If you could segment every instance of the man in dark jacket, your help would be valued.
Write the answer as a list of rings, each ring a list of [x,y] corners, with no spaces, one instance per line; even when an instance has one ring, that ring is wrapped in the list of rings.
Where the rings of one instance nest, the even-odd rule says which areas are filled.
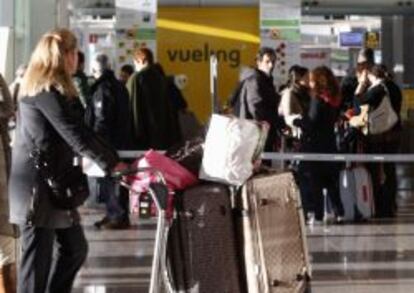
[[[90,98],[90,90],[88,82],[88,78],[85,73],[84,70],[85,62],[85,58],[84,54],[80,51],[78,51],[78,61],[76,73],[73,76],[73,80],[76,87],[79,93],[79,99],[83,107],[86,108]]]
[[[174,113],[171,99],[168,95],[168,83],[162,69],[159,64],[155,64],[152,52],[147,48],[139,48],[134,53],[134,60],[136,72],[129,80],[127,85],[130,96],[130,103],[132,114],[132,134],[133,140],[132,145],[134,149],[146,149],[150,148],[161,149],[165,149],[178,142],[180,138],[179,128]]]
[[[117,150],[123,150],[128,149],[129,145],[130,132],[129,103],[128,93],[124,85],[116,79],[114,73],[110,68],[109,60],[107,56],[103,54],[98,54],[93,61],[93,71],[96,81],[91,87],[91,100],[86,111],[86,121],[89,126],[107,142]],[[107,214],[101,221],[94,223],[97,228],[103,227],[111,229],[124,228],[129,227],[128,210],[127,206],[120,204],[119,192],[123,192],[112,178],[97,178],[97,186],[100,195],[105,201],[107,209]]]
[[[277,111],[280,101],[280,97],[277,93],[273,81],[272,74],[276,60],[276,55],[274,50],[270,48],[264,47],[259,50],[256,58],[257,68],[246,73],[246,77],[242,81],[238,93],[237,101],[234,104],[234,114],[240,118],[251,119],[258,121],[264,121],[270,124],[270,128],[268,138],[265,147],[265,151],[273,151],[275,143],[282,125],[281,120],[278,116],[278,111]]]

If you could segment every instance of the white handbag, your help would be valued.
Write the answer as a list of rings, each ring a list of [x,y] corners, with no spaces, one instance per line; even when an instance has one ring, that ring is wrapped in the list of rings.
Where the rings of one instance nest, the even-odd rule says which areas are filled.
[[[264,146],[269,128],[267,124],[263,124],[250,120],[236,118],[213,114],[205,140],[202,164],[199,176],[202,179],[221,182],[238,186],[242,185],[253,173],[254,162],[260,155]]]
[[[394,126],[395,126],[398,121],[398,117],[393,108],[390,99],[390,95],[388,90],[385,85],[381,85],[384,87],[386,93],[378,107],[374,109],[368,113],[368,124],[369,134],[375,135],[383,133],[389,130]]]

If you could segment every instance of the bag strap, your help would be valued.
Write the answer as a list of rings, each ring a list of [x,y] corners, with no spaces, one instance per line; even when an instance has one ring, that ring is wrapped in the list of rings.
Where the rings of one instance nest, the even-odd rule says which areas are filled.
[[[17,119],[20,123],[20,131],[22,131],[23,136],[25,144],[27,144],[26,150],[27,150],[31,159],[36,170],[38,170],[37,174],[37,178],[44,180],[44,176],[37,167],[37,162],[41,158],[37,155],[40,151],[38,147],[36,146],[34,138],[28,133],[22,124],[20,115],[20,111],[17,111]],[[37,200],[35,188],[33,188],[32,191],[28,213],[26,217],[26,225],[30,226],[34,226],[35,208],[35,204]],[[16,131],[19,131],[19,128],[16,128]]]
[[[47,182],[47,178],[51,178],[53,177],[48,166],[50,166],[47,160],[45,155],[37,145],[32,135],[31,136],[22,123],[20,115],[20,111],[18,111],[18,115],[17,117],[20,121],[20,126],[23,136],[25,144],[27,145],[26,150],[27,150],[36,170],[38,170],[38,176]]]
[[[383,88],[385,92],[385,96],[382,98],[387,98],[389,101],[391,106],[391,110],[396,114],[397,114],[392,105],[391,96],[389,91],[387,87],[384,82],[385,81],[381,81],[380,84]]]
[[[25,147],[28,152],[30,157],[34,157],[32,155],[33,152],[38,152],[40,151],[37,145],[36,144],[34,139],[29,133],[24,126],[21,119],[21,115],[20,111],[17,111],[17,121],[18,121],[20,125],[19,127],[21,132],[22,132],[24,140],[26,147]],[[18,131],[19,131],[19,129],[15,129]]]

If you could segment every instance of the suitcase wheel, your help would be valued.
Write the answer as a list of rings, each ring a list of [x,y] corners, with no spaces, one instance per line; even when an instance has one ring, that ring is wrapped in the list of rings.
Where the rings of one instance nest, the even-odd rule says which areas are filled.
[[[194,217],[194,212],[189,210],[185,211],[184,211],[180,213],[180,217],[181,216],[187,219],[192,220],[193,220],[195,216]]]
[[[272,280],[271,282],[271,286],[273,287],[277,287],[280,286],[281,282],[280,281],[275,279],[276,280]]]
[[[296,279],[296,281],[300,282],[303,281],[310,282],[311,279],[308,273],[303,273],[305,274],[297,274]]]

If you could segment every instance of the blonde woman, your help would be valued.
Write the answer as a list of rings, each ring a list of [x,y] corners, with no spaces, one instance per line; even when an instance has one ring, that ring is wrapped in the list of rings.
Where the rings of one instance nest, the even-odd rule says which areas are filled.
[[[32,293],[57,292],[61,293],[70,292],[76,275],[87,255],[87,243],[80,222],[80,217],[76,210],[64,210],[56,208],[50,200],[48,195],[50,191],[45,181],[37,171],[30,155],[33,145],[48,156],[48,161],[52,173],[57,176],[73,165],[76,154],[87,156],[108,172],[123,167],[113,149],[107,146],[82,124],[80,119],[74,115],[72,104],[76,99],[77,93],[71,78],[77,67],[77,39],[68,29],[57,29],[42,36],[33,53],[21,85],[21,96],[18,107],[16,135],[12,153],[12,165],[9,190],[10,200],[10,222],[20,225],[21,235],[22,253],[18,284],[18,292]],[[58,254],[52,256],[55,247]]]

